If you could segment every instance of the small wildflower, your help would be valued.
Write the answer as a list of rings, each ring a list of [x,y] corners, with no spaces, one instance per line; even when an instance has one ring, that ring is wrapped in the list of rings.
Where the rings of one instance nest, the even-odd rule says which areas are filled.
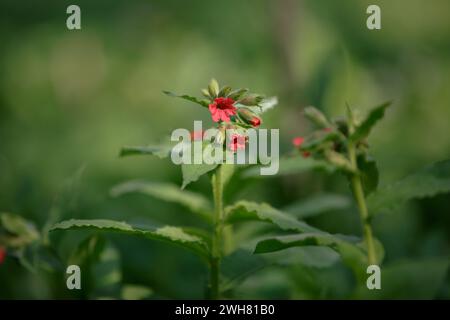
[[[238,134],[232,134],[230,138],[231,141],[229,145],[229,149],[234,152],[235,152],[240,149],[242,150],[245,149],[246,137],[246,136]]]
[[[230,116],[232,116],[236,114],[236,107],[233,105],[235,101],[233,99],[229,98],[220,97],[215,99],[213,103],[209,104],[209,111],[211,112],[212,120],[215,122],[223,121],[228,122],[230,121]]]

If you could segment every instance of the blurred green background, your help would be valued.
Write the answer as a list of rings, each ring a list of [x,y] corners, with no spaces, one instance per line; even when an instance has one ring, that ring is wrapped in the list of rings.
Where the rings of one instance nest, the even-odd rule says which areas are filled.
[[[62,219],[102,217],[139,223],[195,225],[181,207],[141,195],[110,198],[109,189],[123,180],[138,178],[182,184],[180,169],[169,162],[147,157],[118,159],[118,151],[122,145],[144,145],[157,142],[175,128],[192,128],[194,119],[211,120],[207,111],[193,104],[164,96],[161,91],[165,89],[197,95],[213,76],[220,82],[279,97],[279,106],[266,114],[264,127],[280,129],[281,153],[291,151],[291,137],[310,131],[301,113],[304,106],[315,105],[334,117],[343,114],[346,102],[362,111],[390,99],[394,101],[384,120],[373,132],[370,141],[373,156],[378,160],[382,185],[398,179],[430,162],[450,158],[450,2],[446,0],[425,1],[319,1],[315,0],[249,1],[44,1],[34,2],[2,0],[0,6],[0,211],[18,213],[42,228],[51,213]],[[379,297],[392,298],[450,298],[450,276],[445,265],[450,253],[450,196],[442,195],[434,198],[412,202],[390,215],[377,216],[374,230],[386,249],[385,265],[410,277],[409,287],[401,283]],[[167,245],[119,235],[107,235],[121,255],[120,266],[124,283],[139,284],[151,287],[157,298],[202,298],[207,276],[206,270],[193,254]],[[339,262],[326,268],[298,265],[268,268],[244,281],[239,288],[238,298],[287,298],[304,299],[353,297],[354,281],[346,268]],[[324,192],[350,195],[343,177],[313,173],[284,177],[239,181],[227,191],[227,202],[238,199],[265,201],[280,209],[299,199]],[[0,267],[0,299],[77,298],[79,294],[67,291],[63,274],[40,271],[33,273],[24,268],[14,259],[8,257]],[[329,232],[361,234],[356,210],[352,207],[345,210],[334,210],[306,221]],[[382,30],[372,32],[366,28],[366,9],[369,4],[379,4],[382,15]],[[56,246],[64,257],[86,234],[75,232],[56,237]],[[71,31],[66,28],[66,7],[77,3],[81,8],[82,29]],[[204,177],[187,188],[210,194],[209,181]]]

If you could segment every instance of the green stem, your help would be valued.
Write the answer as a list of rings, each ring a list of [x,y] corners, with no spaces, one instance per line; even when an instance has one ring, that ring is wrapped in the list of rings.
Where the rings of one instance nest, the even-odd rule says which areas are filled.
[[[375,248],[375,244],[371,225],[370,221],[364,193],[362,186],[361,178],[358,172],[358,168],[356,160],[356,153],[354,144],[350,143],[348,147],[349,156],[352,166],[356,172],[352,174],[350,180],[353,191],[354,196],[357,203],[358,208],[363,229],[364,238],[367,250],[368,256],[368,261],[369,265],[377,264],[377,260]]]
[[[212,242],[212,248],[210,264],[210,282],[211,298],[216,299],[220,298],[220,263],[222,254],[223,222],[223,196],[222,173],[222,168],[219,164],[212,177],[212,181],[214,202],[214,222]]]

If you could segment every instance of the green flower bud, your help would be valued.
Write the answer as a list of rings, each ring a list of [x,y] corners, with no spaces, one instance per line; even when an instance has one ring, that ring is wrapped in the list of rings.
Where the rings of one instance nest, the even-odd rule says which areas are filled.
[[[226,97],[231,91],[231,87],[229,86],[224,86],[224,88],[223,86],[219,92],[218,96],[221,97]]]
[[[319,127],[322,128],[327,128],[332,127],[330,123],[322,112],[317,109],[317,108],[311,106],[305,108],[304,111],[305,116],[313,122]]]
[[[206,89],[202,89],[201,91],[204,97],[205,96],[207,98],[211,98],[211,97],[208,90]]]
[[[217,81],[213,78],[213,80],[212,78],[208,87],[209,95],[210,93],[211,98],[216,98],[218,96],[219,92],[219,85]]]
[[[256,94],[251,94],[238,101],[239,103],[244,105],[247,106],[255,106],[264,99],[263,98],[263,97]]]
[[[241,98],[244,94],[248,92],[248,89],[237,89],[235,90],[234,90],[228,94],[228,97],[231,98],[236,101],[237,100]]]

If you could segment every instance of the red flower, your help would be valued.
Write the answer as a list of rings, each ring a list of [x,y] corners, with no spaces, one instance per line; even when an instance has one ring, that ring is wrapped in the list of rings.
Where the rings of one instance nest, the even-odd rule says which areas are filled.
[[[297,137],[293,138],[292,142],[295,147],[300,148],[303,143],[305,139],[302,137]],[[311,154],[311,153],[306,151],[304,152],[303,153],[303,157],[306,158],[310,156]]]
[[[4,247],[0,247],[0,263],[1,265],[4,261],[6,257],[6,249]]]
[[[246,138],[244,135],[236,134],[232,134],[230,139],[231,141],[229,145],[229,149],[234,152],[235,152],[239,149],[245,149]]]
[[[211,112],[212,120],[215,122],[223,121],[228,122],[230,121],[230,116],[232,116],[236,114],[236,107],[233,105],[235,101],[234,100],[230,98],[219,97],[215,99],[213,103],[209,104],[209,111]]]

